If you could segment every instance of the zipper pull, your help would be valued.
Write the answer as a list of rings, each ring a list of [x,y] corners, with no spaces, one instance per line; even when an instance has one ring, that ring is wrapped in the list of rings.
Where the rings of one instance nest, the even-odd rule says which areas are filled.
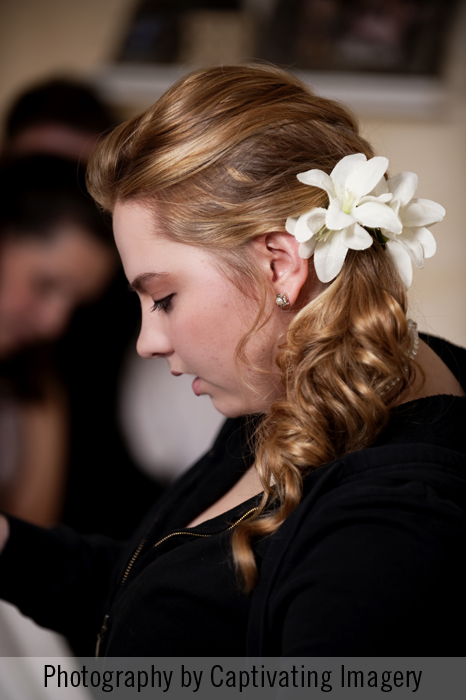
[[[100,631],[97,636],[97,640],[95,653],[95,657],[98,658],[99,656],[100,649],[103,639],[108,627],[109,614],[105,614],[102,625]]]

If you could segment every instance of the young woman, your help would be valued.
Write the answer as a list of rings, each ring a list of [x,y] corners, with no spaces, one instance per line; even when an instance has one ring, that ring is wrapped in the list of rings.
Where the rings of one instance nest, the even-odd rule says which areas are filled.
[[[466,399],[460,383],[466,352],[443,342],[419,340],[413,323],[407,319],[406,287],[411,277],[411,259],[419,264],[436,249],[428,226],[443,218],[443,208],[431,201],[413,199],[417,179],[411,172],[387,179],[387,160],[375,156],[342,106],[312,94],[296,79],[272,67],[218,67],[193,73],[176,84],[144,114],[117,128],[98,149],[89,169],[90,190],[102,207],[113,212],[115,236],[129,282],[142,301],[142,329],[137,348],[144,357],[165,357],[173,375],[193,374],[193,392],[209,395],[217,409],[229,418],[213,447],[162,499],[127,546],[58,529],[46,532],[13,519],[1,521],[5,549],[0,560],[0,593],[43,624],[69,634],[77,625],[100,630],[98,653],[112,656],[251,655],[458,655],[464,652],[464,574],[461,560],[465,539],[465,444],[460,432],[466,417]],[[42,573],[32,589],[27,583],[39,566]]]

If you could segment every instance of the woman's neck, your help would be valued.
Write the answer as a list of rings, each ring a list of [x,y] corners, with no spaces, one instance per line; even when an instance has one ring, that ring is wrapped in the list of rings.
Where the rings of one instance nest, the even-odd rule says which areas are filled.
[[[247,470],[235,485],[223,496],[216,502],[188,524],[187,527],[194,527],[221,514],[226,512],[255,496],[264,490],[257,471],[254,465]]]

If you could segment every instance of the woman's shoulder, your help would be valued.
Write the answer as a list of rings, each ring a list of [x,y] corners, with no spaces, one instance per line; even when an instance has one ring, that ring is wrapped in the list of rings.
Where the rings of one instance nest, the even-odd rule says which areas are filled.
[[[287,655],[389,655],[402,650],[404,655],[411,655],[420,649],[429,656],[460,648],[461,633],[457,630],[447,638],[445,628],[450,629],[453,611],[463,596],[460,592],[465,582],[461,558],[466,542],[466,458],[453,450],[422,444],[407,444],[402,446],[375,447],[352,453],[310,474],[305,480],[305,494],[300,504],[268,543],[262,565],[254,613],[267,609],[267,619],[273,621],[270,639],[277,640]],[[259,646],[264,655],[277,653],[278,646],[262,649],[264,629],[251,631],[251,654]],[[432,601],[448,600],[448,621],[440,613],[440,603],[433,611]],[[431,618],[424,613],[431,609]]]
[[[413,443],[373,447],[349,454],[313,472],[305,478],[303,499],[281,528],[280,536],[274,546],[273,557],[277,566],[283,557],[306,558],[322,546],[324,540],[329,554],[343,545],[360,553],[366,541],[384,543],[391,549],[391,542],[398,541],[400,536],[432,547],[434,541],[439,542],[439,553],[447,541],[460,540],[466,545],[466,455],[437,445]]]
[[[395,459],[403,459],[406,444],[416,444],[421,450],[423,445],[427,446],[427,452],[434,446],[446,449],[445,459],[450,452],[456,452],[460,455],[466,455],[466,441],[463,428],[466,423],[466,397],[463,390],[466,385],[466,350],[439,337],[420,334],[427,361],[424,368],[426,376],[426,390],[420,392],[411,399],[394,407],[387,425],[375,441],[374,447],[394,447],[391,453]]]
[[[430,551],[429,558],[433,560],[454,542],[466,545],[466,455],[437,445],[413,443],[374,447],[349,454],[314,472],[305,479],[304,495],[301,503],[285,522],[277,546],[276,558],[289,557],[299,560],[314,556],[325,542],[328,554],[348,548],[353,551],[355,564],[369,547],[386,549],[386,555],[396,560],[401,540],[407,553],[406,542],[410,541],[410,546],[427,547]]]
[[[419,505],[419,490],[429,491],[431,503],[436,500],[432,497],[434,492],[442,494],[438,503],[445,503],[444,498],[448,494],[452,501],[461,503],[466,511],[466,452],[453,449],[435,443],[413,442],[403,442],[376,446],[347,455],[337,462],[333,479],[329,481],[328,492],[344,494],[344,498],[352,500],[356,507],[357,497],[365,493],[374,495],[379,494],[388,502],[393,499],[394,508],[403,501],[413,500],[414,505]]]
[[[414,508],[420,505],[419,493],[429,494],[429,501],[432,506],[436,504],[441,508],[449,503],[459,505],[466,513],[466,452],[462,452],[439,445],[419,442],[380,445],[351,453],[313,473],[305,479],[304,496],[300,507],[306,510],[313,504],[314,511],[318,503],[327,507],[332,503],[347,502],[346,508],[356,512],[360,507],[365,508],[369,498],[375,503],[379,498],[383,500],[386,508],[399,508],[411,501]]]
[[[450,342],[440,337],[424,333],[419,333],[419,337],[433,350],[461,383],[466,383],[466,349]]]

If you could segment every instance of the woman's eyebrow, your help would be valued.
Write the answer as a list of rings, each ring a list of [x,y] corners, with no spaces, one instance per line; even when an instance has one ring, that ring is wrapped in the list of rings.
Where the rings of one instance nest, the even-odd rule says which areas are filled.
[[[136,276],[133,280],[128,286],[130,291],[143,291],[145,283],[152,281],[156,277],[166,277],[170,273],[151,271],[153,272],[145,272],[140,274]]]

